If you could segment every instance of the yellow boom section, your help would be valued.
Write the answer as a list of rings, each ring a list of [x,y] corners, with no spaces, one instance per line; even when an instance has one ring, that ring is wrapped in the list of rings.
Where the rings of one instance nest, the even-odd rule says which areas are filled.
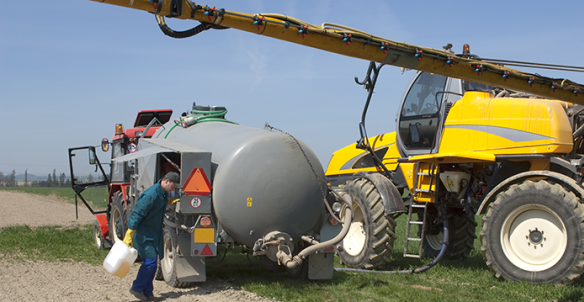
[[[205,23],[211,23],[278,39],[339,54],[375,62],[428,72],[527,93],[553,99],[584,105],[584,96],[579,96],[584,90],[583,85],[564,79],[555,79],[519,71],[468,57],[458,57],[445,51],[402,43],[371,35],[361,31],[336,24],[324,23],[320,26],[312,25],[285,15],[273,14],[247,14],[198,5],[189,0],[154,0],[154,3],[147,0],[91,0],[149,12],[162,16],[171,16],[176,18],[196,20]]]

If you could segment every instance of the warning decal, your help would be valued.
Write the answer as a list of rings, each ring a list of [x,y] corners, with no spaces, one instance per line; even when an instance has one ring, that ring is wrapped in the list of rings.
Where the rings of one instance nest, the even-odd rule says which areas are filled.
[[[191,206],[196,209],[200,207],[202,203],[202,200],[198,197],[193,197],[190,202]]]
[[[190,195],[209,195],[212,188],[202,168],[194,168],[191,172],[184,184],[183,187],[185,194]]]

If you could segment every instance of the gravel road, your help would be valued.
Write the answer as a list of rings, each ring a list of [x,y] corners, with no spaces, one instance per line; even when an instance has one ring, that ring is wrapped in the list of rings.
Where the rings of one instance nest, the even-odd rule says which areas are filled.
[[[0,254],[0,301],[61,301],[65,302],[80,301],[137,301],[128,291],[139,269],[139,264],[135,264],[127,276],[122,279],[109,275],[101,266],[90,265],[85,263],[62,262],[25,261],[15,259],[10,255]],[[0,228],[13,225],[27,225],[32,227],[46,225],[74,226],[92,224],[94,218],[85,207],[79,207],[79,219],[75,220],[75,206],[62,200],[55,196],[42,196],[16,192],[0,191]],[[263,302],[274,301],[236,288],[221,280],[209,280],[192,288],[178,289],[168,286],[162,281],[154,281],[155,295],[159,301],[195,301],[208,302],[253,301]]]

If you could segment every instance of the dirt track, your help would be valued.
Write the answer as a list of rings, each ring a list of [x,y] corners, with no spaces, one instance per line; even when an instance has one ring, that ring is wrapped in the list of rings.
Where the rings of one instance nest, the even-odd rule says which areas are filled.
[[[136,263],[128,275],[123,279],[111,276],[100,266],[95,266],[84,263],[64,262],[22,261],[13,259],[10,255],[0,255],[0,301],[137,301],[128,291],[140,265]],[[75,205],[64,202],[57,197],[48,197],[22,193],[0,191],[0,227],[25,224],[31,227],[45,225],[59,225],[66,226],[85,225],[93,223],[93,216],[84,208],[79,207],[79,220],[75,220]],[[217,302],[240,301],[273,301],[242,290],[236,289],[229,284],[220,280],[209,280],[193,288],[179,289],[168,286],[162,281],[155,281],[155,294],[159,301],[200,301]]]

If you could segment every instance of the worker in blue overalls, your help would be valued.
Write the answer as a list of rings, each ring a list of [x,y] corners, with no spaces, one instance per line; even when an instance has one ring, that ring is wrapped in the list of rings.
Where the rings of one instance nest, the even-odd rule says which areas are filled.
[[[157,259],[163,250],[163,221],[167,204],[172,202],[168,200],[168,193],[173,192],[175,188],[180,187],[180,179],[178,173],[174,172],[168,172],[160,181],[143,192],[140,196],[128,220],[128,230],[123,241],[129,247],[133,245],[143,262],[129,292],[141,301],[154,300],[153,289],[153,281],[157,268]]]

